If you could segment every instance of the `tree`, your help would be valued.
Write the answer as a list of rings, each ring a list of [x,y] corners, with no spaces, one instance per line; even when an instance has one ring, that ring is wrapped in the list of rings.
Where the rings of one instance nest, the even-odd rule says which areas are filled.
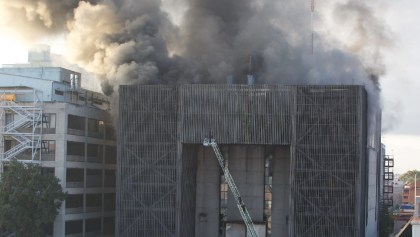
[[[66,195],[63,191],[58,178],[51,174],[43,174],[40,166],[35,164],[23,164],[13,160],[7,167],[1,177],[0,182],[0,230],[4,230],[16,233],[16,237],[27,237],[31,236],[36,237],[41,236],[45,236],[44,231],[45,226],[53,222],[60,206]]]
[[[420,180],[420,171],[415,170],[412,170],[408,171],[400,176],[400,179],[404,181],[405,183],[414,184],[415,175],[417,175],[417,182],[419,182]]]
[[[379,237],[387,237],[393,232],[394,224],[394,218],[392,212],[390,212],[388,207],[384,206],[382,206],[379,212]]]

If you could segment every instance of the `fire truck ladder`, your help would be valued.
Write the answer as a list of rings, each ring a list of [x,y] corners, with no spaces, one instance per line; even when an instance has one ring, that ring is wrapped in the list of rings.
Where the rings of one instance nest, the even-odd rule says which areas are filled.
[[[228,169],[225,165],[224,159],[214,138],[205,138],[203,142],[204,147],[205,146],[211,146],[213,149],[224,174],[225,178],[232,193],[236,201],[237,206],[242,217],[247,228],[248,234],[252,237],[259,237],[255,229],[255,227],[250,215],[242,199],[238,189]]]

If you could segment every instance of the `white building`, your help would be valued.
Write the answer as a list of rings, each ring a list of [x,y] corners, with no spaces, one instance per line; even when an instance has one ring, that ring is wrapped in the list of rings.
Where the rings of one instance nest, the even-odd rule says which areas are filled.
[[[400,174],[396,174],[394,177],[393,186],[393,203],[395,208],[398,204],[399,207],[400,203],[401,205],[403,192],[404,184],[404,180],[403,182],[400,178]]]
[[[52,172],[59,178],[64,189],[68,194],[53,225],[47,231],[49,236],[59,237],[64,236],[80,237],[97,236],[114,236],[116,141],[110,114],[108,98],[100,93],[89,91],[81,88],[81,74],[60,67],[8,67],[0,69],[1,127],[0,134],[1,140],[0,159],[6,162],[14,157],[29,162],[39,162],[46,172]]]

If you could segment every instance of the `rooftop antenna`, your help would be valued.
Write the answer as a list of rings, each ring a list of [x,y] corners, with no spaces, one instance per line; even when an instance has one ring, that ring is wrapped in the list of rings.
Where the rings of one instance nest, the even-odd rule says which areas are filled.
[[[249,64],[248,67],[249,65],[248,71],[249,69],[248,73],[247,78],[247,84],[250,85],[254,85],[255,83],[255,79],[253,75],[252,74],[252,55],[251,54],[249,60]]]
[[[252,55],[250,55],[249,60],[249,69],[248,74],[251,75],[252,71]]]
[[[315,4],[315,0],[311,0],[311,52],[312,56],[314,52],[314,16]]]

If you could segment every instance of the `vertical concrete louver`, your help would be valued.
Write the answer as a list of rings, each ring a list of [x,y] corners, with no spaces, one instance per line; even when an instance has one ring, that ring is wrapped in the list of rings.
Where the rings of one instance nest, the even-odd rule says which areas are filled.
[[[291,86],[269,85],[164,85],[137,85],[120,87],[119,111],[116,234],[120,236],[192,237],[196,235],[196,220],[201,217],[196,212],[197,158],[203,138],[212,134],[220,145],[239,145],[290,146],[290,187],[281,191],[289,194],[290,206],[287,225],[289,236],[309,237],[364,236],[366,179],[366,94],[363,86]]]

